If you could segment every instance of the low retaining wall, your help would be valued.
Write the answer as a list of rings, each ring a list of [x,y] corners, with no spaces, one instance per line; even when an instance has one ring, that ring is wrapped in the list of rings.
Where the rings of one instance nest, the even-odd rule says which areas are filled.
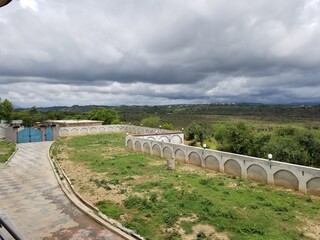
[[[102,125],[100,126],[88,126],[66,127],[61,127],[59,133],[60,136],[72,136],[92,134],[103,133],[113,133],[122,132],[130,134],[144,135],[140,137],[145,137],[151,139],[155,139],[161,141],[168,141],[176,143],[181,143],[182,145],[184,139],[182,131],[173,131],[162,129],[143,127],[131,125]],[[169,138],[165,136],[167,133],[171,134]]]
[[[135,151],[139,151],[162,157],[168,159],[172,159],[182,162],[225,173],[239,177],[299,191],[304,193],[316,195],[320,196],[320,169],[297,165],[259,158],[200,148],[188,146],[184,145],[184,136],[182,132],[174,132],[166,130],[129,125],[104,125],[100,126],[60,127],[59,136],[72,136],[102,133],[112,133],[123,132],[128,133],[126,140],[126,147]]]
[[[274,161],[242,155],[235,154],[213,150],[205,149],[183,145],[183,142],[177,143],[169,141],[175,134],[164,134],[160,135],[134,136],[130,135],[126,137],[126,147],[134,151],[139,151],[169,159],[174,159],[178,161],[225,173],[239,177],[282,187],[299,191],[305,193],[320,196],[320,169]]]

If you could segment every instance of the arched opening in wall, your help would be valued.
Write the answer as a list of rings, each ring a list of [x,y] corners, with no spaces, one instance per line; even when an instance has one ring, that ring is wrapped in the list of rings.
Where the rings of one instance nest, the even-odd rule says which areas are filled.
[[[71,135],[79,135],[79,129],[75,128],[74,127],[71,131]]]
[[[89,132],[87,128],[82,128],[80,131],[81,136],[82,135],[85,135],[89,133],[87,132]]]
[[[207,156],[205,159],[205,167],[209,169],[215,170],[216,171],[220,171],[219,162],[217,158],[213,156],[209,155],[211,156]]]
[[[307,182],[307,193],[310,194],[320,196],[320,177],[317,177],[312,179]]]
[[[153,137],[149,137],[146,139],[151,140],[155,140],[155,138]]]
[[[286,188],[288,189],[299,190],[299,183],[298,179],[294,174],[289,171],[285,170],[280,170],[274,174],[274,185]]]
[[[241,177],[241,167],[239,163],[236,160],[230,159],[226,161],[224,165],[225,171],[225,173],[236,176]]]
[[[146,153],[150,153],[150,145],[148,143],[144,143],[143,146],[143,151]]]
[[[107,132],[111,133],[115,132],[114,127],[107,127]]]
[[[201,166],[201,159],[198,153],[194,152],[191,152],[189,155],[189,164],[197,166]]]
[[[247,178],[250,180],[260,182],[267,183],[267,174],[266,170],[262,167],[256,164],[251,164],[247,169]]]
[[[97,133],[97,128],[96,127],[92,127],[91,129],[90,127],[90,133],[94,134]]]
[[[115,132],[121,132],[121,131],[120,127],[115,127]]]
[[[170,142],[172,143],[181,144],[183,142],[180,136],[176,135],[175,135],[171,138]]]
[[[163,157],[168,160],[169,158],[169,160],[172,159],[172,151],[169,147],[165,147],[163,150]]]
[[[130,138],[127,142],[127,148],[131,150],[133,150],[133,142]]]
[[[69,134],[69,130],[65,129],[64,129],[60,130],[60,131],[59,135],[62,136],[68,136]]]
[[[100,127],[99,130],[100,133],[105,132],[107,130],[103,127]]]
[[[155,146],[154,144],[152,148],[153,154],[153,155],[160,156],[161,156],[161,150],[159,145],[155,144]]]
[[[141,145],[140,141],[136,141],[135,144],[135,151],[142,151]]]
[[[169,138],[165,136],[163,136],[159,138],[159,141],[165,142],[169,142]]]
[[[180,149],[178,149],[177,151],[176,149],[175,156],[175,160],[181,162],[185,163],[184,162],[186,161],[186,157],[184,152]]]

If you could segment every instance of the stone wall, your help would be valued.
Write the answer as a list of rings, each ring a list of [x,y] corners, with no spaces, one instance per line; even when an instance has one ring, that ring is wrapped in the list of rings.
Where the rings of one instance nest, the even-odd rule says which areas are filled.
[[[169,159],[173,158],[177,161],[202,167],[225,173],[239,177],[286,188],[296,190],[301,192],[320,196],[320,169],[291,164],[275,161],[271,161],[264,159],[213,150],[205,149],[183,145],[183,141],[176,143],[169,140],[176,139],[178,134],[159,134],[155,135],[139,136],[128,135],[126,138],[126,147],[134,151],[139,151]]]

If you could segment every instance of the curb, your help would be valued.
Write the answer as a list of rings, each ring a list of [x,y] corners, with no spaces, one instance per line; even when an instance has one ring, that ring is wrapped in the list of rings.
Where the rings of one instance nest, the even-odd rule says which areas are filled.
[[[15,150],[4,164],[3,166],[4,167],[0,167],[0,169],[3,168],[2,169],[6,168],[9,163],[14,156],[18,150],[20,148],[17,147],[17,143],[15,146]]]
[[[83,199],[79,193],[75,191],[73,187],[71,182],[59,164],[59,163],[50,157],[50,151],[51,147],[54,142],[52,142],[49,147],[47,151],[47,157],[53,170],[53,171],[58,183],[62,190],[71,202],[81,211],[95,221],[108,229],[113,232],[127,240],[143,240],[145,239],[132,230],[127,228],[123,227],[122,224],[106,216],[90,203]]]

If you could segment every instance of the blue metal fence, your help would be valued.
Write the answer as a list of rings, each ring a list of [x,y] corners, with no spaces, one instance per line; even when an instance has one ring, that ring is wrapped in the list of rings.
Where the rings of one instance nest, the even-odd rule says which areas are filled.
[[[17,132],[17,143],[35,142],[38,142],[42,141],[42,132],[39,130],[35,128],[26,128],[22,130]]]
[[[45,141],[53,141],[53,131],[52,127],[47,127],[45,130]]]

